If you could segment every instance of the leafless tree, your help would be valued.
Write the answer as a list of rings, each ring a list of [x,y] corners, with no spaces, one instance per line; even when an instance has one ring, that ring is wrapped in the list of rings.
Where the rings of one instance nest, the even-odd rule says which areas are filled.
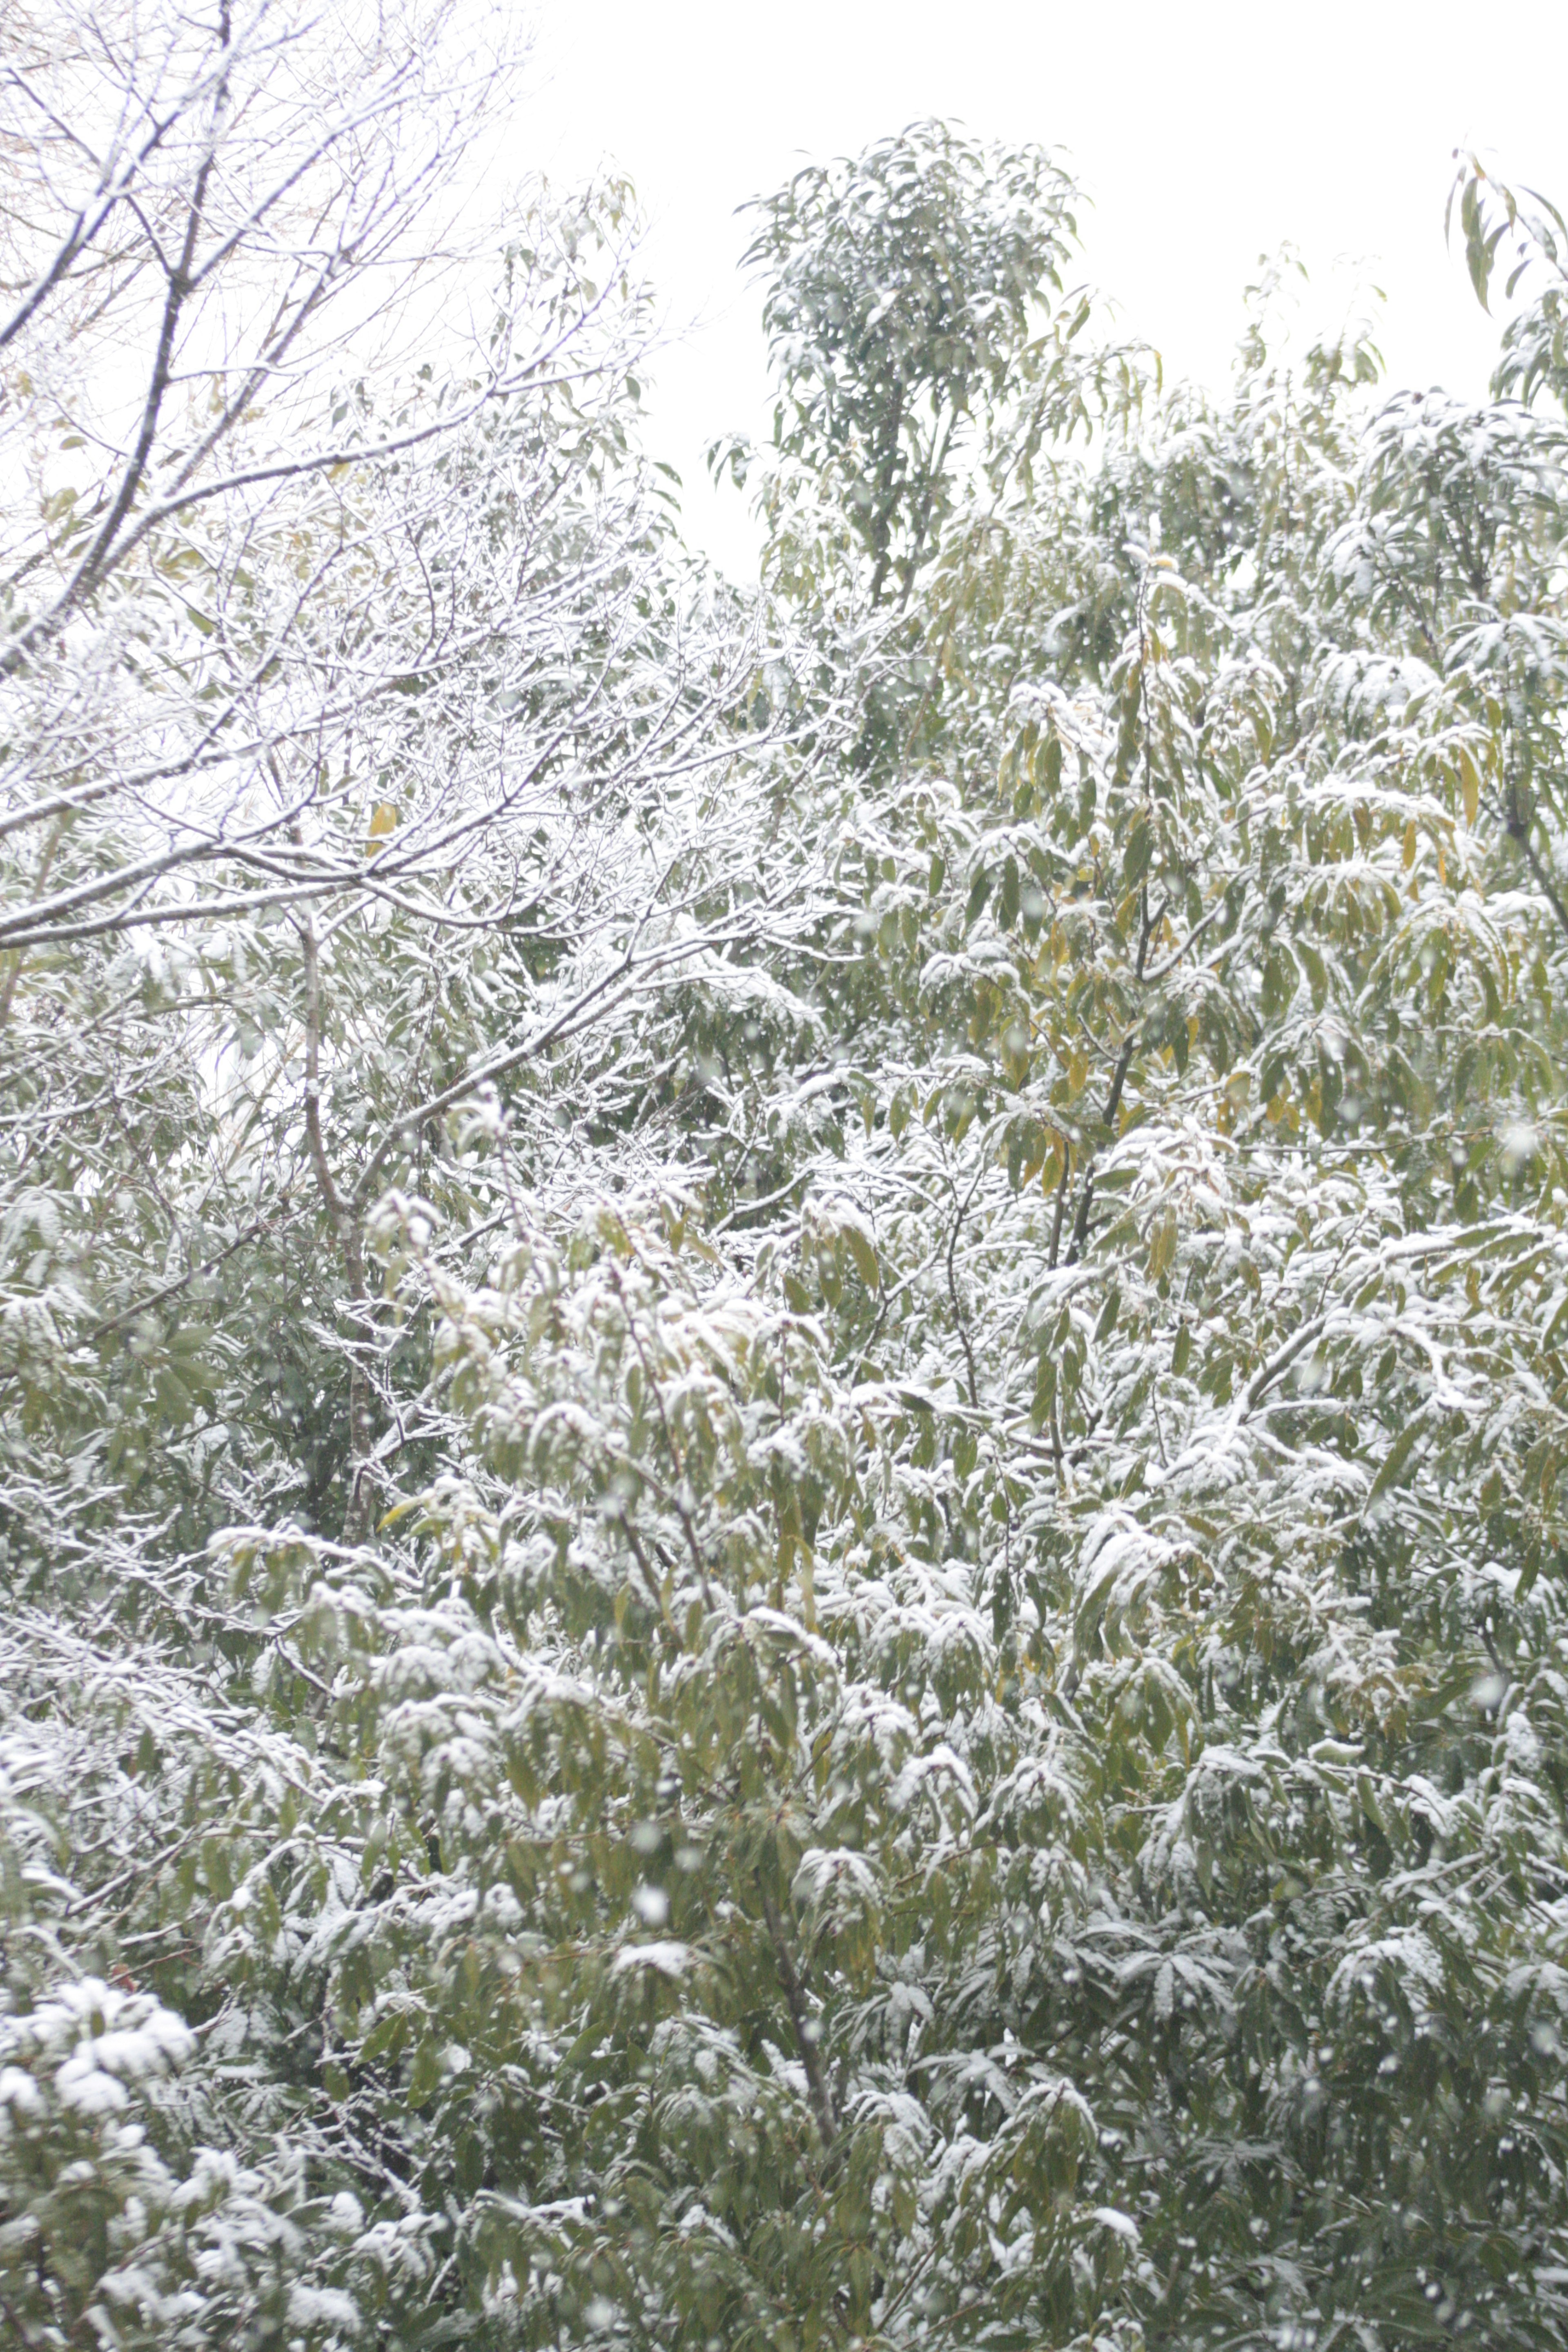
[[[13,493],[0,509],[0,1021],[10,1066],[9,1177],[28,1199],[54,1145],[72,1138],[60,1214],[115,1194],[129,1128],[195,1068],[211,1177],[183,1194],[154,1265],[132,1250],[126,1283],[60,1298],[61,1330],[119,1329],[208,1275],[245,1236],[300,1214],[321,1223],[338,1265],[354,1461],[372,1460],[374,1329],[363,1249],[366,1214],[445,1113],[756,929],[766,890],[744,911],[717,877],[757,863],[755,798],[732,782],[741,742],[727,718],[756,658],[746,626],[681,559],[634,439],[637,362],[651,333],[628,190],[612,181],[565,205],[526,180],[501,200],[493,134],[518,99],[523,56],[497,16],[446,0],[356,0],[316,13],[283,0],[221,0],[190,14],[106,0],[13,18],[0,90],[5,295],[0,418]],[[506,971],[479,984],[489,1018],[455,1030],[438,1012],[457,964],[503,940]],[[363,1114],[353,1132],[332,1124],[329,1100],[351,1062]],[[171,1014],[155,1034],[126,1013],[150,989]],[[157,1190],[143,1150],[134,1184]]]

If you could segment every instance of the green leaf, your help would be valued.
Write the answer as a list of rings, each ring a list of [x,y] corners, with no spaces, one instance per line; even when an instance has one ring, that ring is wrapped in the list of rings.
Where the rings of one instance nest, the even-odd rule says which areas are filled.
[[[844,1237],[854,1265],[867,1288],[874,1293],[880,1289],[880,1268],[876,1248],[869,1235],[857,1225],[847,1225],[844,1229]]]
[[[1396,1436],[1373,1482],[1367,1498],[1368,1507],[1401,1481],[1415,1447],[1423,1433],[1423,1423],[1418,1419],[1407,1424]]]
[[[426,2103],[438,2085],[441,2075],[439,2054],[434,2042],[427,2040],[420,2043],[415,2053],[406,2082],[406,2095],[409,2105],[416,2109]]]
[[[1136,889],[1149,871],[1153,851],[1152,831],[1146,816],[1141,813],[1135,819],[1130,831],[1123,856],[1123,879],[1125,887],[1130,891]]]

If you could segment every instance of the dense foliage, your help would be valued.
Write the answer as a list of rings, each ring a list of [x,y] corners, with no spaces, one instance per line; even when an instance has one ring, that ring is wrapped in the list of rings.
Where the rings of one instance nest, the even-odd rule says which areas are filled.
[[[1050,163],[922,126],[759,205],[753,242],[781,391],[773,444],[729,453],[768,534],[760,587],[742,596],[694,564],[635,432],[645,303],[625,255],[626,192],[523,200],[453,293],[422,208],[508,86],[505,61],[453,60],[463,16],[235,7],[153,34],[130,9],[8,26],[5,593],[0,901],[0,2330],[21,2347],[822,2347],[1557,2346],[1568,2328],[1568,1543],[1559,1490],[1568,1436],[1568,835],[1563,222],[1464,164],[1454,216],[1479,295],[1510,279],[1495,396],[1384,394],[1367,331],[1293,349],[1279,285],[1258,288],[1227,399],[1175,389],[1071,287],[1073,190]]]

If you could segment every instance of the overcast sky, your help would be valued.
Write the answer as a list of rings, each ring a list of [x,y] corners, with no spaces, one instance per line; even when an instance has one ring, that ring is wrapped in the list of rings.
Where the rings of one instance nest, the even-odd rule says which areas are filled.
[[[1541,187],[1568,211],[1568,0],[1395,5],[1395,0],[1308,0],[1302,5],[1235,5],[1235,0],[1012,5],[1006,0],[775,0],[768,6],[682,0],[542,0],[532,98],[512,157],[570,181],[612,161],[634,178],[651,225],[645,252],[671,335],[648,400],[648,440],[686,478],[689,533],[735,569],[746,566],[752,540],[741,499],[707,489],[700,452],[721,432],[763,429],[767,383],[757,298],[735,269],[747,233],[735,206],[783,182],[801,160],[852,152],[923,115],[954,118],[978,136],[1044,142],[1071,163],[1089,194],[1084,273],[1117,299],[1126,326],[1160,348],[1168,373],[1224,382],[1259,254],[1293,241],[1312,271],[1326,312],[1356,263],[1388,296],[1382,341],[1393,380],[1481,393],[1496,340],[1442,234],[1455,144],[1476,146],[1508,177]]]

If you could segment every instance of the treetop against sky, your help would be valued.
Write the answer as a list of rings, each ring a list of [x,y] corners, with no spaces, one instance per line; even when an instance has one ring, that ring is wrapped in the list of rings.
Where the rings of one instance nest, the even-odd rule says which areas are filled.
[[[1234,359],[1240,297],[1265,255],[1293,245],[1312,271],[1312,324],[1337,322],[1368,283],[1388,295],[1379,334],[1395,380],[1479,394],[1491,367],[1492,333],[1465,301],[1440,229],[1454,145],[1480,148],[1505,175],[1551,191],[1568,184],[1568,141],[1552,91],[1568,60],[1568,36],[1549,0],[1527,0],[1492,37],[1455,0],[1412,12],[1392,0],[1333,0],[1310,17],[1218,0],[1174,10],[1138,1],[1117,11],[1113,40],[1094,10],[984,0],[962,16],[921,0],[893,14],[875,0],[805,0],[784,20],[683,0],[654,12],[613,1],[589,16],[554,9],[540,16],[521,124],[537,162],[568,180],[610,163],[632,175],[651,222],[647,251],[671,339],[652,370],[651,436],[684,476],[689,526],[732,567],[749,571],[756,542],[742,506],[708,489],[701,456],[716,436],[761,429],[769,401],[758,328],[762,297],[736,271],[747,232],[733,209],[810,158],[856,152],[892,128],[932,116],[959,120],[972,134],[1044,142],[1068,163],[1093,202],[1085,215],[1087,273],[1121,305],[1122,325],[1160,348],[1170,372],[1223,389]]]

